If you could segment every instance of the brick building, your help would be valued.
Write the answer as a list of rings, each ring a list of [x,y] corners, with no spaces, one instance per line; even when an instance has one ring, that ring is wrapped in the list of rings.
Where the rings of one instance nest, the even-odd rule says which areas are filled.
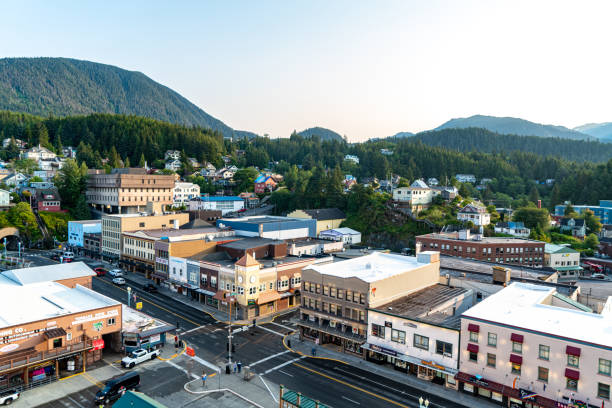
[[[540,241],[513,238],[485,237],[481,235],[471,235],[468,230],[452,233],[432,233],[416,237],[417,249],[438,251],[444,255],[491,262],[539,267],[543,265],[545,243]]]

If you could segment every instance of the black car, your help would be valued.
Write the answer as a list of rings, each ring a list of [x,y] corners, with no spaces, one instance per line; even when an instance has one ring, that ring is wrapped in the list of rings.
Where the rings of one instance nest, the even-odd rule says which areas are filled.
[[[96,393],[95,400],[96,403],[102,403],[106,404],[121,397],[126,390],[134,390],[138,388],[140,384],[140,377],[138,372],[128,372],[128,373],[118,376],[106,382],[105,387]]]
[[[143,286],[143,290],[150,293],[157,293],[158,291],[156,286],[150,283],[148,283]]]

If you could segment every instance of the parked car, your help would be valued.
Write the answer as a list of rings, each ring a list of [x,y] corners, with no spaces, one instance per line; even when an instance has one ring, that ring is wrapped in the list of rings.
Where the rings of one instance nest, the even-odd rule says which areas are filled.
[[[108,274],[112,277],[119,277],[124,275],[123,271],[120,269],[113,269],[108,272]]]
[[[599,273],[595,273],[591,275],[591,278],[595,279],[604,280],[609,280],[607,276],[603,274]]]
[[[148,283],[143,286],[143,290],[150,293],[156,293],[158,292],[157,288],[154,284]]]
[[[121,362],[122,367],[127,368],[133,368],[135,365],[145,361],[152,360],[159,356],[161,352],[157,349],[138,349],[133,351],[127,356],[122,359]]]
[[[20,393],[15,390],[8,390],[0,393],[0,404],[5,405],[9,405],[19,398],[20,394]]]
[[[113,283],[119,285],[124,285],[126,282],[124,278],[120,277],[116,277],[112,279],[112,281]]]
[[[125,391],[137,389],[140,385],[140,377],[138,372],[129,372],[114,378],[106,382],[105,387],[97,392],[95,398],[95,403],[98,404],[102,403],[107,404],[121,397]]]
[[[107,272],[106,268],[98,267],[94,269],[94,273],[95,272],[97,276],[105,276]]]

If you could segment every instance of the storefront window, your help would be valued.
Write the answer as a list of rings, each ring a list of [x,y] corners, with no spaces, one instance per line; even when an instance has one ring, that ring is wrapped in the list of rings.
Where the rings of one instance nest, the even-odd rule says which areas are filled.
[[[579,367],[579,357],[577,356],[572,355],[568,354],[567,357],[567,365],[573,367]]]
[[[496,347],[497,343],[497,335],[498,334],[489,332],[488,335],[488,345],[494,347]]]
[[[598,383],[598,392],[597,394],[598,398],[606,399],[609,400],[610,398],[610,385],[602,383]]]
[[[538,380],[541,381],[548,382],[548,378],[549,372],[548,368],[542,367],[538,367]]]
[[[550,347],[545,345],[539,345],[539,358],[543,360],[549,360],[550,352]]]
[[[566,389],[574,391],[577,391],[578,385],[578,380],[573,379],[569,378],[566,377]]]
[[[383,338],[385,338],[385,328],[384,326],[372,323],[371,330],[372,337],[373,336]]]
[[[413,344],[414,342],[414,347],[419,348],[426,350],[428,350],[429,346],[429,338],[427,337],[416,334],[414,334]]]
[[[394,329],[392,329],[391,335],[391,339],[394,343],[395,342],[402,344],[405,344],[405,332]]]
[[[600,357],[599,362],[599,368],[598,370],[599,374],[607,375],[609,376],[611,375],[611,371],[612,365],[610,360],[602,359]]]

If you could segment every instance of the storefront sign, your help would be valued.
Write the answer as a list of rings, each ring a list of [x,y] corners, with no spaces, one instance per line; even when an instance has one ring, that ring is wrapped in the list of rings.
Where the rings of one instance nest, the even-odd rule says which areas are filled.
[[[22,340],[35,337],[41,335],[45,329],[38,329],[27,331],[22,327],[16,327],[18,328],[5,330],[0,333],[0,337],[3,338],[1,342],[3,344],[11,343]]]
[[[103,339],[95,339],[97,340],[93,340],[93,350],[98,350],[103,349],[105,344]]]
[[[168,265],[168,260],[163,258],[156,257],[155,259],[156,263],[162,264],[164,265]]]
[[[0,348],[0,352],[3,353],[7,353],[16,350],[18,347],[19,349],[19,344],[9,344]]]
[[[403,325],[409,327],[413,328],[417,328],[418,326],[415,324],[411,322],[404,322]]]
[[[161,341],[161,336],[159,333],[158,335],[154,335],[149,338],[151,343],[157,342]]]
[[[374,351],[380,352],[386,354],[393,356],[397,356],[398,353],[394,350],[379,346],[374,344],[370,344],[370,348]]]
[[[388,321],[385,321],[385,327],[393,328],[392,327],[392,322]]]
[[[535,396],[537,396],[537,393],[531,391],[526,389],[519,388],[519,395],[522,400],[528,399],[532,401],[535,401]]]
[[[103,323],[101,322],[97,322],[93,324],[93,326],[94,330],[99,331],[101,331],[103,327]]]
[[[118,309],[113,309],[105,312],[101,312],[94,314],[90,314],[82,316],[77,316],[71,325],[76,325],[91,321],[104,319],[118,315]]]
[[[422,365],[433,367],[443,371],[446,369],[445,367],[430,361],[421,360],[421,364],[424,364]]]
[[[463,387],[464,391],[470,392],[474,392],[474,388],[471,384],[465,383]]]
[[[479,378],[475,376],[472,377],[468,380],[476,385],[487,387],[489,386],[489,383],[481,377]]]

